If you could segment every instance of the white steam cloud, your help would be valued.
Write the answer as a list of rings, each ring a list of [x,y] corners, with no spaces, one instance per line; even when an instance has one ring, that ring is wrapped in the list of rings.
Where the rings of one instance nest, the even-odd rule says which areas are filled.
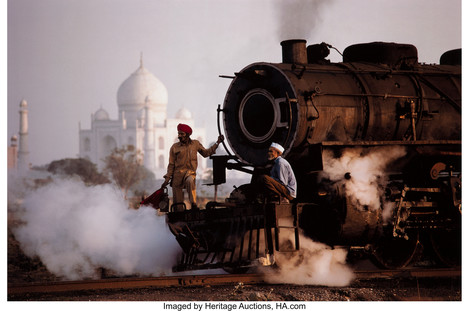
[[[388,181],[387,177],[389,166],[392,162],[404,156],[406,152],[404,147],[389,146],[363,149],[357,148],[344,150],[340,158],[335,158],[332,152],[327,150],[323,153],[324,167],[321,177],[332,181],[334,187],[339,186],[344,188],[350,203],[359,208],[366,206],[371,210],[380,210],[385,187]],[[267,276],[269,282],[334,286],[348,286],[354,277],[353,270],[346,264],[347,250],[340,248],[332,248],[324,244],[315,242],[308,238],[300,235],[300,251],[293,253],[276,253],[275,259],[279,267],[278,273]],[[382,214],[384,222],[389,219],[395,206],[394,202],[384,202]],[[283,243],[294,245],[294,236],[285,237]],[[351,178],[345,179],[346,172],[350,174]]]
[[[315,242],[308,238],[300,234],[300,251],[292,253],[276,253],[275,260],[279,267],[274,273],[266,275],[266,281],[272,283],[283,283],[307,285],[342,286],[348,286],[354,277],[353,270],[346,264],[347,251],[344,249],[334,249],[322,243]],[[292,234],[289,238],[290,243],[294,244],[294,237]]]
[[[356,206],[368,206],[369,209],[376,210],[380,208],[383,195],[384,189],[388,182],[387,175],[388,166],[394,161],[404,156],[406,152],[404,147],[388,146],[390,147],[380,147],[365,149],[360,148],[352,149],[346,149],[340,158],[334,158],[332,151],[325,151],[323,157],[324,167],[322,177],[333,181],[335,185],[343,186],[347,195]],[[350,173],[351,178],[347,179],[344,177],[346,173]],[[386,204],[387,208],[391,205]]]
[[[121,193],[110,185],[87,187],[79,180],[58,180],[27,195],[22,206],[16,213],[24,224],[14,229],[14,233],[24,252],[29,256],[38,256],[50,272],[65,279],[74,280],[99,277],[98,268],[108,269],[119,275],[162,275],[170,272],[180,248],[165,224],[165,218],[157,215],[155,210],[149,207],[143,207],[138,210],[129,209],[128,204],[122,197]]]

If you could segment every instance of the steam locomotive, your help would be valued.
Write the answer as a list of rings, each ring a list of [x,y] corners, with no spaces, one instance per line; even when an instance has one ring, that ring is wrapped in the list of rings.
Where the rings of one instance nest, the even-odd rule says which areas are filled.
[[[211,268],[240,269],[260,264],[274,264],[276,253],[296,253],[301,249],[300,234],[333,247],[345,247],[351,252],[358,251],[371,257],[380,267],[391,268],[404,267],[414,262],[424,248],[439,263],[450,266],[459,266],[461,259],[461,49],[449,51],[441,55],[440,64],[420,64],[415,45],[377,42],[348,46],[343,53],[343,62],[334,63],[326,59],[333,47],[325,43],[306,46],[306,40],[288,40],[282,42],[282,63],[252,63],[228,79],[232,79],[222,107],[218,106],[218,125],[220,133],[222,121],[228,146],[228,155],[212,156],[214,187],[226,182],[226,170],[239,170],[256,176],[268,172],[267,151],[273,141],[285,147],[283,157],[289,161],[296,175],[298,188],[296,200],[288,203],[252,194],[250,184],[238,186],[224,202],[212,201],[199,211],[186,210],[185,206],[173,205],[167,213],[167,224],[182,248],[183,254],[174,270]],[[379,175],[373,177],[377,182],[378,205],[372,206],[354,198],[346,189],[358,177],[352,172],[345,172],[338,180],[324,174],[329,161],[350,153],[360,157],[380,151],[381,156],[393,148],[399,148],[402,155],[388,161]]]

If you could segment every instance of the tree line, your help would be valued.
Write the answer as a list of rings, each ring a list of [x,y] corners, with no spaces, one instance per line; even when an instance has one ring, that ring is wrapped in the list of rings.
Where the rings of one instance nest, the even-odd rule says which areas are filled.
[[[154,187],[156,182],[154,174],[143,166],[141,152],[132,145],[128,145],[115,149],[103,160],[105,164],[101,173],[95,164],[89,160],[84,158],[68,158],[54,161],[47,165],[47,171],[55,175],[70,176],[78,176],[87,185],[96,185],[109,183],[113,183],[119,187],[123,193],[124,197],[128,196],[130,190],[134,190],[134,195],[143,195],[143,191],[137,189],[140,188],[146,189],[144,184],[152,183]],[[139,185],[142,187],[135,187]]]

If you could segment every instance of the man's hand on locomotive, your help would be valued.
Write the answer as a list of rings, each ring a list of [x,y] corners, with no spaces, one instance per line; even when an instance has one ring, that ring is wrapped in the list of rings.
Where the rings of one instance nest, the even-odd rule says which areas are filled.
[[[217,140],[216,145],[217,143],[217,146],[222,142],[224,141],[224,136],[222,135],[220,135]]]

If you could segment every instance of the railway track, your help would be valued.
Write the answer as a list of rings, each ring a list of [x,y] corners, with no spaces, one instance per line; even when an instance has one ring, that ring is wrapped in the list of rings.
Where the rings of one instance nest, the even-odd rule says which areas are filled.
[[[265,275],[261,274],[217,274],[213,275],[194,275],[140,278],[115,278],[96,280],[74,281],[33,284],[8,285],[8,295],[16,295],[38,293],[73,292],[91,290],[128,289],[152,287],[179,287],[190,286],[223,285],[243,283],[244,284],[263,284]],[[356,279],[410,278],[461,277],[461,268],[445,268],[443,269],[412,269],[394,270],[360,271],[355,271]]]

